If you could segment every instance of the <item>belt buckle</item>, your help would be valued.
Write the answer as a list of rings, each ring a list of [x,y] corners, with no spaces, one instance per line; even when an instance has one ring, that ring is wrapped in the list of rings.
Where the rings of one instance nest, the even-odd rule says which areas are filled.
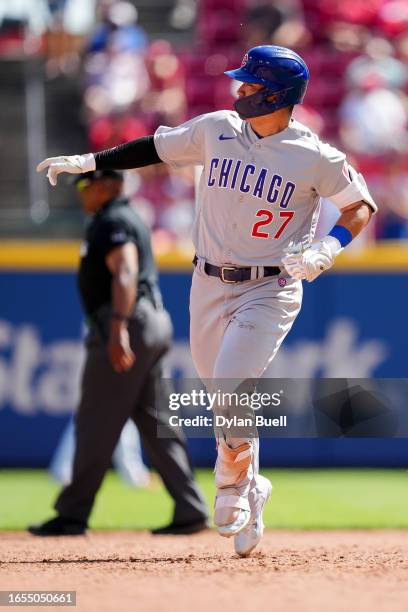
[[[227,284],[235,284],[239,281],[225,279],[224,275],[224,271],[233,271],[237,268],[233,267],[222,266],[221,269],[221,281]]]

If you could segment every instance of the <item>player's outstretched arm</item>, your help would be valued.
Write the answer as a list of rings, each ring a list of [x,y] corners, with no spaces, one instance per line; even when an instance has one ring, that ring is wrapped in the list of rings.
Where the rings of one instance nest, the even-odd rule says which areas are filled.
[[[319,240],[314,241],[309,246],[297,245],[293,246],[282,261],[287,272],[294,278],[301,280],[313,281],[324,271],[332,267],[337,256],[364,228],[368,223],[373,212],[369,204],[363,201],[359,201],[348,206],[342,210],[342,213],[335,226],[327,236]]]
[[[148,136],[96,153],[88,153],[83,155],[61,156],[48,158],[42,161],[37,167],[37,172],[40,172],[48,168],[47,176],[52,186],[57,185],[57,178],[59,174],[64,172],[72,174],[79,174],[95,170],[104,169],[124,170],[163,162],[157,154],[153,136]]]

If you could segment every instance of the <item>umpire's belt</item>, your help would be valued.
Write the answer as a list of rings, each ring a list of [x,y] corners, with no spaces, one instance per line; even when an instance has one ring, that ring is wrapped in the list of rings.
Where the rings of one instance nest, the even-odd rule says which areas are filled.
[[[223,266],[219,267],[206,262],[205,261],[203,268],[207,275],[217,277],[223,282],[232,284],[241,282],[251,280],[251,267],[241,267]],[[268,277],[280,274],[281,270],[279,267],[263,267],[263,277]],[[196,266],[198,262],[197,254],[195,255],[192,263]]]

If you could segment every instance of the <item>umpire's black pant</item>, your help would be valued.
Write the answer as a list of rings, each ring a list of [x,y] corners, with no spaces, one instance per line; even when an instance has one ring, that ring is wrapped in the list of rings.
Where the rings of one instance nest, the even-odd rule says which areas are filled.
[[[172,428],[160,413],[160,407],[170,391],[169,383],[162,378],[162,357],[169,347],[171,340],[171,322],[166,310],[157,310],[148,299],[142,297],[136,305],[134,315],[129,324],[130,344],[136,356],[135,365],[126,373],[115,373],[107,356],[106,341],[110,320],[110,307],[102,308],[97,317],[97,324],[92,324],[86,343],[87,354],[82,381],[82,394],[76,418],[76,446],[73,469],[72,483],[63,489],[54,506],[60,515],[86,522],[91,512],[96,494],[110,465],[112,455],[123,427],[128,418],[132,418],[139,430],[143,444],[153,465],[157,470],[175,503],[174,523],[186,523],[207,519],[207,513],[205,503],[194,479],[184,440],[180,432]],[[168,436],[157,438],[157,424]]]

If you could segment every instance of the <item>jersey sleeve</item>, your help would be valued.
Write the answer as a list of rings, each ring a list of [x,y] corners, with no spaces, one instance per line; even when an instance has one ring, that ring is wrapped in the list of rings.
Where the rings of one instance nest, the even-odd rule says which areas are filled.
[[[320,148],[320,160],[316,177],[315,188],[318,194],[322,197],[327,198],[343,190],[350,182],[346,173],[347,169],[346,155],[330,145],[325,143],[321,143]]]
[[[205,126],[207,121],[208,115],[201,115],[173,128],[164,126],[160,126],[154,134],[154,142],[158,155],[163,162],[176,167],[180,167],[188,165],[200,165],[204,164],[205,152]]]
[[[369,192],[366,184],[362,175],[357,173],[352,166],[348,164],[345,154],[337,149],[326,143],[320,143],[320,151],[321,155],[314,187],[319,196],[328,199],[340,210],[358,201],[366,201],[374,212],[377,212],[377,207]]]
[[[126,222],[119,219],[110,219],[109,221],[105,222],[99,230],[99,234],[98,241],[100,250],[103,256],[105,256],[115,248],[123,245],[129,242],[131,242],[137,245],[137,238],[134,231],[130,229],[130,228]]]

